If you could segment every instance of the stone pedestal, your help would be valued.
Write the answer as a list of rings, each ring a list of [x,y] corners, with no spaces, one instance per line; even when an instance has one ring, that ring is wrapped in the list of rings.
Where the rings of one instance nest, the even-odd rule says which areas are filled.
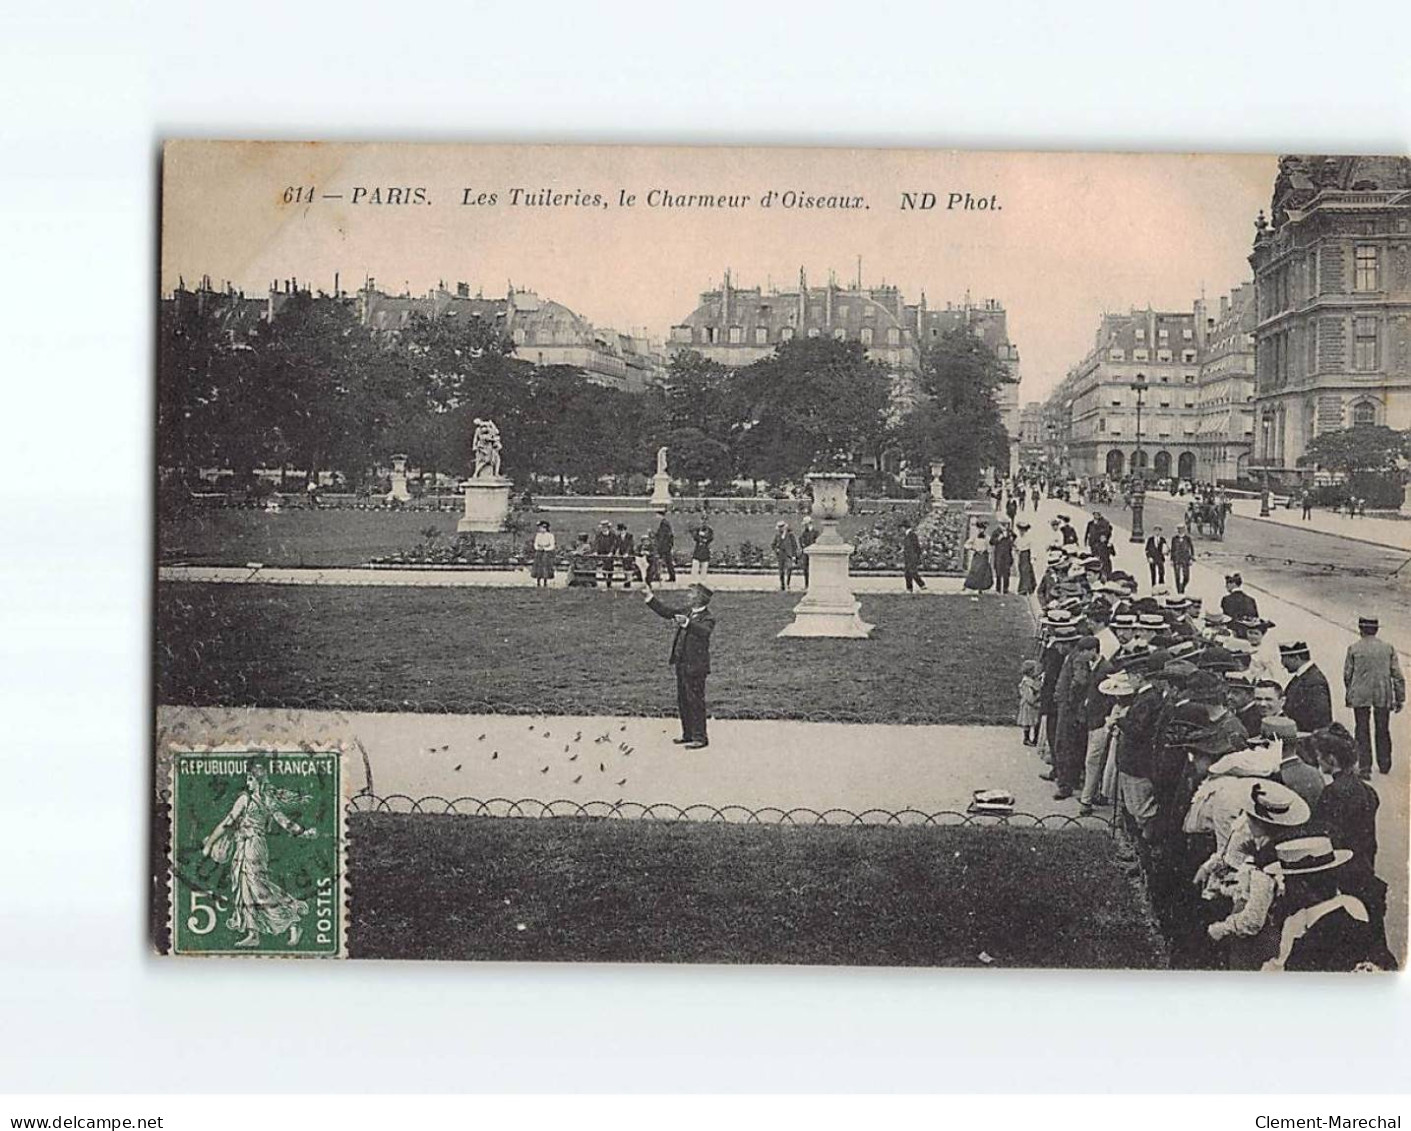
[[[463,484],[464,498],[464,514],[457,524],[457,532],[491,533],[503,531],[506,527],[510,506],[511,480],[498,476],[467,479]]]
[[[849,565],[853,548],[837,533],[837,521],[848,513],[847,486],[854,476],[844,473],[815,473],[807,476],[814,493],[813,516],[822,523],[819,539],[805,551],[809,558],[809,581],[807,594],[794,609],[795,620],[777,635],[785,637],[844,638],[861,639],[869,637],[873,627],[859,617],[860,603],[851,591]]]
[[[668,507],[672,501],[672,497],[670,489],[671,483],[671,477],[669,473],[657,472],[652,479],[653,487],[650,502],[653,507]]]
[[[392,455],[391,489],[387,497],[389,502],[408,502],[411,498],[408,488],[407,465],[407,455]]]

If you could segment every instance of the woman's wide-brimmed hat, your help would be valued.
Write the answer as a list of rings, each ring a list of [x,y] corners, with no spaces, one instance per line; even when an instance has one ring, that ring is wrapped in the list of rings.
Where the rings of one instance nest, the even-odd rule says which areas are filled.
[[[1329,836],[1311,836],[1286,840],[1275,846],[1276,861],[1267,869],[1286,875],[1312,874],[1336,868],[1350,861],[1354,855],[1353,850],[1334,847]]]
[[[1260,780],[1253,783],[1244,810],[1251,816],[1266,824],[1284,827],[1295,827],[1305,824],[1311,816],[1311,810],[1305,799],[1289,787],[1277,782]]]

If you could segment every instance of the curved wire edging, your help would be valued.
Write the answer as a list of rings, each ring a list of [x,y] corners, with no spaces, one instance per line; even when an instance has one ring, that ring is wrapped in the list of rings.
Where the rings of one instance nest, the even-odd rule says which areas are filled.
[[[739,824],[746,825],[924,827],[1007,827],[1053,829],[1078,828],[1112,832],[1114,823],[1105,816],[1038,815],[1021,812],[1002,814],[944,810],[930,813],[910,808],[898,811],[872,808],[859,812],[837,807],[821,810],[805,807],[752,809],[743,805],[698,803],[682,806],[664,802],[590,801],[460,797],[452,799],[435,796],[415,798],[402,793],[381,797],[359,793],[348,802],[349,814],[372,813],[415,814],[536,819],[549,818],[586,818]]]

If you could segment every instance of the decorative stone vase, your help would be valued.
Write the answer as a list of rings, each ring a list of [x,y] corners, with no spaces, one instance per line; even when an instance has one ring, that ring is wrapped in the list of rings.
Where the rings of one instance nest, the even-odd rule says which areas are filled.
[[[387,497],[389,502],[409,502],[411,498],[408,488],[407,463],[408,457],[404,454],[394,454],[392,458],[391,489]]]
[[[782,637],[801,637],[866,639],[874,627],[859,617],[860,603],[851,591],[849,567],[853,546],[843,541],[837,530],[837,521],[848,514],[848,487],[854,476],[849,473],[824,472],[806,475],[813,494],[812,515],[823,524],[818,540],[805,551],[809,557],[809,581],[807,593],[794,610],[795,620],[778,634]]]

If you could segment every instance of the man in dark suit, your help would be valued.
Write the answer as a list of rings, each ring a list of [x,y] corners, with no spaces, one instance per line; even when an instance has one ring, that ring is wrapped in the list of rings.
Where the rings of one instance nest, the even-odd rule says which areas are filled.
[[[910,523],[903,523],[903,561],[906,590],[913,593],[915,585],[925,591],[926,584],[920,573],[922,550],[918,535]]]
[[[1158,526],[1153,528],[1153,532],[1147,539],[1145,545],[1145,555],[1149,568],[1150,582],[1153,587],[1165,584],[1165,568],[1167,557],[1167,542],[1162,532],[1162,528]]]
[[[1312,661],[1308,645],[1301,641],[1279,645],[1281,663],[1292,676],[1284,689],[1284,714],[1295,721],[1300,732],[1311,733],[1329,725],[1333,722],[1330,687],[1326,677]]]
[[[674,584],[676,580],[674,561],[674,532],[666,516],[666,511],[660,511],[660,522],[653,535],[655,554],[659,569],[664,570],[668,581]]]
[[[1225,576],[1226,595],[1221,599],[1221,612],[1230,618],[1232,632],[1242,640],[1245,636],[1245,629],[1241,626],[1242,621],[1259,618],[1258,603],[1242,589],[1242,577],[1238,572]]]
[[[696,582],[688,588],[688,603],[684,606],[668,606],[656,597],[650,585],[645,586],[647,607],[664,619],[672,620],[676,626],[669,661],[676,671],[678,706],[683,736],[672,741],[693,750],[708,746],[705,686],[710,669],[710,640],[716,621],[709,608],[712,592],[706,585]]]

